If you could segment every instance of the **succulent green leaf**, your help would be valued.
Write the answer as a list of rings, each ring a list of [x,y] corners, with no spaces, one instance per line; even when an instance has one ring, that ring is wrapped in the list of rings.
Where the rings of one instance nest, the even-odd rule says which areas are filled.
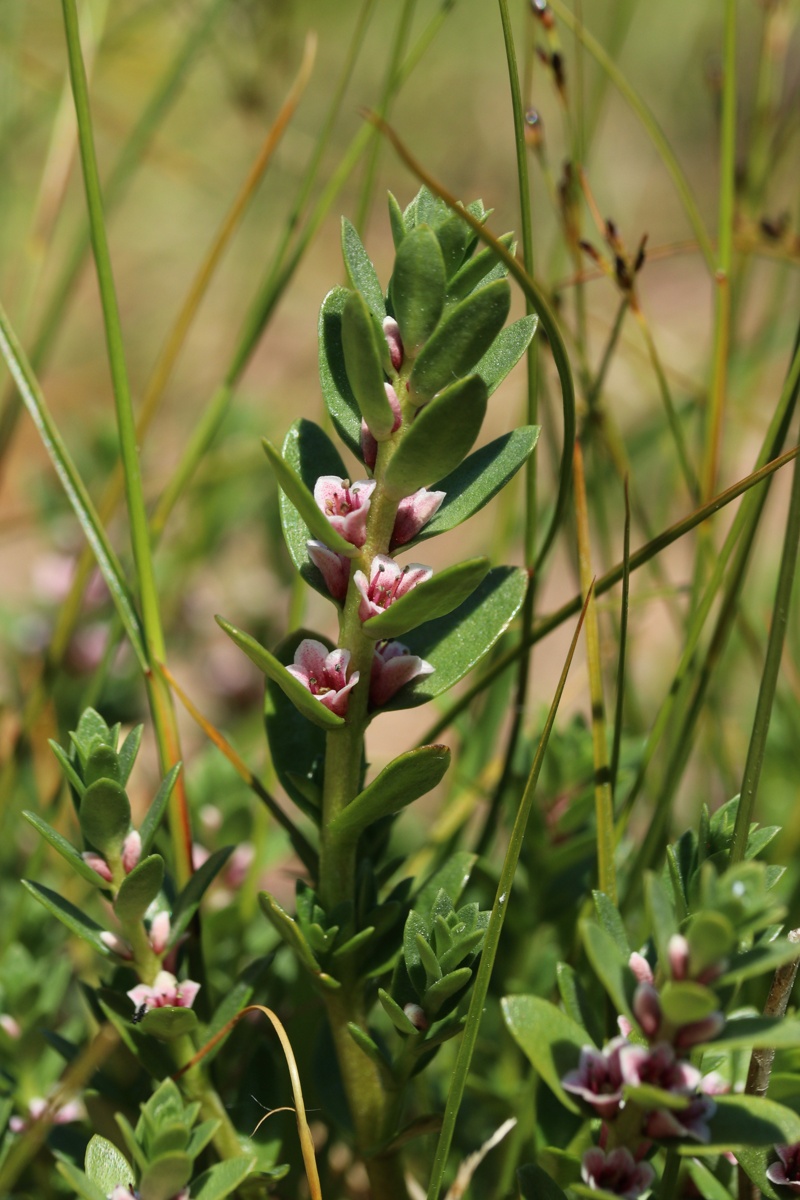
[[[140,724],[131,730],[119,750],[118,757],[120,772],[120,781],[124,786],[129,778],[139,750],[143,734],[144,726]]]
[[[700,975],[709,967],[728,957],[736,945],[736,934],[730,920],[724,914],[711,911],[702,911],[693,918],[686,934],[689,945],[690,960],[689,969],[691,975],[695,977]]]
[[[450,530],[471,517],[489,502],[511,479],[525,463],[536,445],[540,431],[540,426],[523,426],[498,438],[471,454],[449,475],[433,484],[433,490],[446,492],[440,509],[414,539],[404,545],[404,551],[429,538]]]
[[[65,777],[76,793],[80,799],[85,791],[85,784],[76,770],[74,765],[65,751],[58,743],[50,738],[48,743],[57,759]]]
[[[435,226],[434,233],[439,243],[444,261],[447,280],[451,279],[458,271],[464,260],[471,230],[459,216],[453,214]]]
[[[689,980],[680,982],[667,980],[659,992],[662,1010],[667,1019],[677,1025],[681,1025],[705,1019],[719,1008],[719,1003],[714,992],[701,984]]]
[[[397,638],[424,622],[447,615],[465,601],[485,578],[489,570],[489,560],[485,558],[476,558],[446,568],[419,584],[395,601],[382,613],[368,619],[362,626],[363,632],[374,639]]]
[[[29,811],[23,811],[22,815],[57,852],[65,859],[72,869],[86,881],[99,888],[104,888],[108,885],[97,872],[85,862],[79,852],[74,848],[72,844],[40,817],[36,814]]]
[[[645,877],[645,898],[652,934],[656,945],[659,963],[669,962],[669,940],[677,931],[677,923],[674,906],[662,882],[656,875],[651,873]]]
[[[164,877],[164,861],[159,855],[155,854],[141,860],[122,882],[114,902],[114,910],[119,920],[124,924],[140,921],[148,908],[160,891]]]
[[[212,1118],[203,1122],[192,1130],[185,1150],[193,1160],[204,1150],[220,1127],[221,1121]],[[209,1058],[206,1054],[204,1062]]]
[[[421,912],[429,912],[433,905],[440,891],[444,891],[453,904],[457,904],[468,882],[477,859],[476,855],[467,851],[457,851],[449,857],[443,865],[425,880],[414,897],[414,907]]]
[[[326,474],[344,478],[347,474],[347,470],[337,450],[325,432],[315,423],[301,418],[291,426],[286,435],[282,448],[282,454],[286,462],[295,470],[311,493],[318,478]],[[306,543],[314,536],[293,503],[281,492],[279,501],[282,526],[286,544],[295,566],[305,582],[330,600],[330,595],[322,575],[309,556]]]
[[[384,1070],[390,1067],[389,1062],[373,1038],[360,1026],[354,1022],[348,1022],[347,1027],[349,1033],[353,1040],[368,1057]]]
[[[324,401],[337,432],[351,451],[361,461],[361,414],[346,371],[342,341],[342,314],[350,292],[342,287],[335,287],[325,298],[321,307],[318,326],[320,383]],[[339,474],[341,472],[322,472]]]
[[[510,309],[510,287],[506,280],[498,280],[478,290],[447,312],[419,353],[409,378],[409,399],[416,404],[423,404],[454,380],[465,376],[480,361],[502,329]]]
[[[424,1008],[434,1018],[444,1005],[468,985],[472,977],[472,970],[468,967],[462,967],[443,976],[429,986],[424,997]]]
[[[88,755],[83,774],[84,783],[87,787],[101,779],[108,779],[123,785],[117,752],[110,745],[99,744],[94,747]]]
[[[193,1033],[198,1025],[197,1015],[192,1008],[165,1006],[163,1007],[150,1009],[145,1015],[137,1027],[140,1031],[161,1041],[170,1041]]]
[[[723,1030],[704,1046],[715,1050],[724,1051],[734,1049],[749,1049],[754,1047],[794,1049],[800,1047],[800,1018],[794,1017],[776,1018],[747,1016],[728,1019]]]
[[[325,734],[321,727],[307,720],[276,683],[267,679],[265,699],[265,725],[273,767],[283,788],[301,810],[318,823],[320,816],[319,791],[325,751]],[[275,647],[275,657],[284,665],[292,664],[298,646],[304,639],[314,636],[330,650],[334,647],[329,641],[300,628]]]
[[[134,1171],[125,1157],[117,1147],[107,1139],[99,1135],[93,1135],[87,1146],[84,1165],[89,1179],[100,1188],[104,1196],[112,1192],[115,1186],[130,1183],[134,1178]]]
[[[217,1163],[204,1172],[193,1181],[191,1189],[192,1200],[222,1200],[233,1193],[239,1185],[252,1171],[257,1160],[253,1157],[237,1156]]]
[[[399,1032],[407,1036],[415,1035],[418,1031],[416,1027],[398,1003],[382,988],[378,988],[378,1000],[392,1023]]]
[[[427,986],[436,981],[440,980],[442,976],[442,971],[437,956],[423,933],[417,932],[415,936],[419,960],[425,971]]]
[[[549,1002],[538,996],[520,996],[503,997],[501,1008],[506,1025],[523,1052],[547,1085],[569,1111],[577,1113],[579,1109],[572,1098],[562,1089],[561,1080],[569,1071],[577,1066],[581,1048],[591,1044],[586,1031]]]
[[[417,706],[446,691],[456,683],[484,657],[507,628],[521,607],[527,587],[527,573],[519,568],[503,567],[492,569],[468,599],[449,615],[418,627],[404,636],[403,642],[412,654],[420,656],[434,667],[434,673],[413,681],[399,691],[380,711]]]
[[[406,235],[406,228],[402,210],[394,195],[389,191],[387,196],[388,202],[389,217],[394,247],[396,252]]]
[[[107,1200],[107,1192],[102,1190],[68,1159],[58,1153],[57,1171],[70,1183],[81,1200]]]
[[[170,945],[174,945],[178,938],[188,926],[206,891],[226,862],[233,850],[233,846],[226,846],[216,851],[193,873],[192,877],[178,896],[173,906],[170,936]]]
[[[533,1164],[526,1164],[518,1169],[516,1174],[520,1200],[566,1200],[566,1195],[554,1180],[540,1166]]]
[[[171,1200],[188,1182],[191,1176],[192,1166],[191,1158],[184,1153],[173,1152],[150,1162],[143,1173],[137,1189],[142,1200]],[[167,1009],[153,1010],[153,1016],[157,1013],[167,1013]]]
[[[351,557],[358,553],[357,549],[333,529],[331,524],[318,506],[311,491],[305,484],[300,476],[267,439],[262,439],[262,444],[279,486],[297,510],[314,537],[336,552]]]
[[[383,480],[385,491],[392,498],[398,500],[430,484],[439,477],[452,471],[462,462],[476,440],[485,416],[487,401],[486,385],[478,375],[472,375],[458,380],[444,390],[420,411],[398,445],[387,466]]]
[[[435,234],[427,225],[421,224],[409,231],[398,248],[390,288],[390,295],[394,314],[399,326],[406,357],[414,358],[434,332],[443,311],[446,285],[446,269],[441,249]]]
[[[474,368],[474,373],[480,376],[486,384],[488,395],[491,396],[521,358],[530,344],[537,328],[538,318],[532,315],[524,317],[502,329],[492,344]]]
[[[467,260],[449,280],[447,286],[447,304],[460,302],[475,290],[498,265],[503,268],[503,274],[507,273],[507,269],[498,258],[492,247],[487,247]],[[515,245],[513,232],[501,236],[498,240],[513,254]]]
[[[112,737],[111,730],[102,716],[94,708],[86,708],[80,716],[77,729],[71,736],[78,752],[82,763],[85,763],[91,750],[96,743],[100,742],[116,748],[116,742]]]
[[[592,1042],[601,1043],[603,1039],[601,1024],[597,1011],[597,1007],[589,998],[575,969],[567,963],[559,962],[556,967],[558,989],[566,1013],[574,1021],[586,1029]]]
[[[294,950],[300,960],[312,974],[317,975],[320,970],[320,965],[299,926],[296,920],[290,917],[273,896],[267,892],[261,892],[259,896],[260,903],[265,914],[282,939]]]
[[[172,1121],[164,1120],[159,1122],[155,1130],[150,1136],[148,1148],[151,1157],[158,1157],[163,1154],[177,1150],[186,1152],[190,1154],[188,1145],[189,1141],[189,1128],[185,1119],[179,1119]]]
[[[141,840],[141,855],[146,856],[152,846],[168,805],[169,800],[182,767],[179,762],[166,775],[156,795],[151,803],[139,829]]]
[[[767,944],[759,943],[748,950],[736,955],[732,960],[729,969],[715,982],[716,986],[724,987],[753,977],[772,973],[781,966],[797,957],[798,945],[782,938]]]
[[[747,1095],[723,1095],[714,1097],[716,1110],[709,1122],[711,1137],[709,1145],[695,1142],[679,1147],[679,1153],[700,1156],[721,1153],[733,1147],[744,1146],[773,1146],[777,1144],[792,1144],[800,1141],[800,1116],[789,1108],[764,1097]]]
[[[357,290],[349,295],[342,314],[342,342],[347,374],[362,415],[374,437],[379,441],[386,440],[391,434],[395,417],[386,395],[384,383],[383,351],[386,347],[386,340],[382,337],[383,347],[379,344],[374,319],[363,296]]]
[[[118,855],[130,829],[131,813],[129,801],[124,789],[120,784],[108,779],[99,779],[87,788],[82,798],[79,813],[79,820],[84,839],[102,853]]]
[[[619,1012],[631,1017],[631,1000],[637,984],[636,978],[628,965],[627,956],[623,954],[614,938],[603,928],[592,921],[582,921],[579,926],[587,955],[596,975],[605,988]]]
[[[696,1194],[700,1196],[705,1200],[731,1200],[731,1193],[727,1186],[698,1159],[693,1159],[686,1163],[686,1170],[697,1190]],[[769,1200],[775,1200],[771,1196]]]
[[[373,264],[367,254],[355,227],[346,218],[342,218],[342,249],[346,269],[352,288],[361,293],[377,320],[381,322],[386,315],[386,311],[382,289]]]
[[[27,880],[22,880],[23,886],[54,916],[59,920],[73,933],[90,944],[101,954],[108,957],[109,951],[100,938],[102,928],[67,900],[43,885]]]
[[[356,836],[372,822],[395,813],[431,790],[442,780],[450,761],[450,749],[442,745],[430,745],[404,753],[389,763],[369,785],[331,823],[331,830]]]
[[[238,629],[217,615],[215,619],[224,631],[248,656],[267,677],[276,683],[301,713],[315,724],[324,729],[333,729],[342,727],[345,722],[314,697],[308,689],[274,656],[249,635]]]

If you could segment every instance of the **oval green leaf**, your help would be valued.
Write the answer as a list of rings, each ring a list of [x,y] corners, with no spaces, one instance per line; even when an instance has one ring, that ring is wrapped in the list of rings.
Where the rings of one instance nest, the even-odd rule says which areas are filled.
[[[120,784],[108,779],[100,779],[87,788],[82,798],[79,813],[79,821],[84,838],[101,853],[118,855],[130,828],[131,818],[130,804],[124,788]]]
[[[746,1095],[721,1095],[714,1097],[716,1111],[709,1120],[711,1136],[709,1144],[698,1144],[694,1139],[677,1148],[679,1153],[700,1156],[722,1153],[734,1147],[745,1146],[773,1146],[777,1144],[792,1144],[800,1141],[800,1116],[792,1110],[765,1097]]]
[[[510,567],[493,568],[465,602],[447,616],[418,627],[404,636],[404,643],[412,653],[428,661],[434,668],[433,674],[418,679],[401,689],[380,711],[411,707],[424,703],[452,687],[484,657],[509,625],[521,607],[527,587],[528,576],[524,570]]]
[[[389,191],[387,196],[390,224],[395,251],[396,252],[406,235],[406,228],[402,210],[395,196]]]
[[[416,537],[403,546],[404,551],[429,538],[445,532],[457,526],[480,510],[505,486],[527,460],[536,445],[540,431],[540,426],[523,426],[498,438],[473,453],[446,477],[433,484],[433,490],[445,491],[445,497],[438,511]]]
[[[149,1010],[138,1025],[139,1030],[162,1041],[169,1041],[192,1033],[198,1027],[198,1017],[192,1008],[165,1006]]]
[[[486,353],[503,327],[509,311],[511,294],[509,284],[504,280],[498,280],[473,293],[447,313],[419,354],[409,378],[409,399],[415,404],[423,404],[454,379],[459,379],[471,371]]]
[[[377,337],[374,319],[362,295],[358,291],[349,293],[342,315],[342,342],[347,374],[361,413],[376,441],[386,440],[391,434],[395,417],[387,398],[384,383],[383,355]]]
[[[382,482],[388,496],[399,500],[430,484],[439,477],[452,471],[462,462],[476,440],[485,416],[487,401],[486,385],[478,375],[471,375],[454,383],[444,390],[420,411],[390,459]]]
[[[256,1161],[253,1157],[236,1156],[217,1163],[193,1180],[191,1190],[192,1200],[221,1200],[231,1194],[251,1172]]]
[[[426,225],[421,224],[412,229],[403,239],[398,249],[390,289],[393,312],[399,325],[406,357],[414,358],[435,330],[444,306],[446,282],[446,269],[440,245],[433,231]]]
[[[503,269],[503,275],[507,274],[507,269],[501,261],[492,247],[487,247],[466,261],[449,281],[447,287],[447,303],[456,303],[464,299],[486,280],[487,276],[499,266]],[[513,255],[515,246],[513,233],[506,233],[497,239]]]
[[[294,677],[280,661],[253,638],[217,615],[215,619],[223,630],[248,656],[267,677],[275,682],[303,715],[324,730],[344,727],[344,719],[333,713],[310,693],[299,680]]]
[[[719,1002],[714,992],[703,985],[690,980],[680,982],[669,980],[661,987],[659,994],[662,1009],[667,1020],[678,1026],[705,1019],[719,1008]]]
[[[124,1155],[111,1141],[99,1135],[94,1135],[90,1140],[86,1149],[85,1164],[86,1173],[91,1181],[100,1187],[104,1195],[110,1194],[118,1184],[127,1184],[134,1179],[134,1172]]]
[[[327,409],[338,434],[354,455],[362,462],[361,439],[361,415],[347,375],[342,344],[342,314],[350,291],[342,287],[336,287],[329,292],[322,304],[318,323],[319,369],[322,394]]]
[[[490,347],[474,368],[474,372],[486,382],[488,395],[491,396],[517,363],[528,348],[536,331],[538,319],[534,314],[520,319],[509,326],[502,329]]]
[[[262,444],[280,488],[295,507],[314,537],[336,552],[351,558],[358,553],[357,549],[336,531],[317,505],[312,492],[305,484],[297,472],[284,459],[278,451],[265,437]]]
[[[347,807],[331,824],[330,828],[338,833],[345,832],[356,836],[372,822],[395,813],[433,789],[442,780],[450,761],[450,750],[447,746],[435,744],[406,752],[388,764],[379,774]]]
[[[586,1031],[549,1002],[537,996],[512,996],[502,998],[501,1009],[506,1026],[539,1075],[566,1108],[575,1114],[580,1111],[576,1103],[562,1088],[561,1081],[568,1071],[577,1066],[581,1049],[591,1044]]]
[[[164,862],[160,855],[153,855],[140,861],[137,865],[124,879],[119,889],[114,905],[115,913],[122,924],[140,921],[148,908],[160,891],[164,877]]]
[[[370,309],[379,322],[383,321],[386,311],[382,289],[374,266],[367,253],[355,228],[350,221],[342,217],[342,251],[348,277],[352,287],[362,294]]]
[[[489,560],[485,558],[476,558],[449,567],[417,585],[390,605],[384,612],[368,619],[362,626],[363,632],[375,640],[396,638],[425,622],[447,615],[467,599],[489,573]]]
[[[143,1173],[137,1189],[142,1200],[169,1200],[182,1190],[191,1177],[192,1161],[186,1153],[173,1152],[162,1156],[148,1164]],[[172,1011],[167,1009],[153,1010],[152,1015]],[[179,1012],[188,1012],[192,1010],[173,1010]]]

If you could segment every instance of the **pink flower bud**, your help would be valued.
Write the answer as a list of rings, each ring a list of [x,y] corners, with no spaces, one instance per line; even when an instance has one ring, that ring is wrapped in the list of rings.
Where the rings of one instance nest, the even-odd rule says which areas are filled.
[[[133,960],[133,955],[132,949],[128,943],[114,933],[109,931],[102,931],[99,936],[104,945],[115,954],[119,957],[125,960]]]
[[[641,982],[635,991],[632,1006],[634,1015],[644,1034],[649,1040],[653,1039],[658,1032],[661,1023],[662,1013],[658,991],[650,984]]]
[[[393,317],[387,316],[383,322],[383,330],[389,349],[392,364],[395,370],[399,370],[402,365],[404,357],[404,349],[398,323]]]
[[[153,918],[150,924],[149,937],[150,944],[155,954],[162,955],[167,946],[171,930],[170,915],[166,910],[160,910]]]
[[[4,1013],[0,1015],[0,1026],[9,1038],[16,1040],[20,1038],[22,1031],[20,1026],[13,1016]]]
[[[111,870],[106,861],[102,856],[94,852],[88,851],[82,853],[83,860],[103,879],[107,882],[112,882],[113,877]]]
[[[677,981],[682,981],[688,978],[690,953],[688,940],[682,935],[676,934],[670,938],[668,945],[668,956],[672,978]]]
[[[138,831],[132,830],[127,836],[123,844],[122,855],[122,865],[127,875],[135,868],[139,861],[141,854],[141,837]]]
[[[653,984],[654,979],[652,970],[648,962],[643,955],[637,952],[633,952],[630,956],[628,966],[635,976],[639,983],[644,983]]]
[[[421,1006],[414,1003],[409,1003],[404,1006],[403,1011],[417,1030],[422,1031],[429,1029],[429,1022]]]

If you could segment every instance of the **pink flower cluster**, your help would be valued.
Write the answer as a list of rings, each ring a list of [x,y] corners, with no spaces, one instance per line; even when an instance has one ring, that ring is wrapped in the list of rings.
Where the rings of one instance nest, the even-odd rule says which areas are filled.
[[[679,1025],[665,1019],[652,968],[644,956],[635,952],[628,963],[638,982],[632,1001],[632,1012],[648,1046],[629,1040],[631,1022],[620,1016],[619,1022],[623,1035],[614,1039],[601,1051],[589,1045],[582,1048],[577,1067],[562,1078],[562,1087],[602,1120],[601,1145],[583,1154],[582,1179],[593,1189],[607,1191],[626,1200],[635,1200],[653,1184],[654,1172],[644,1160],[654,1140],[681,1138],[707,1144],[712,1139],[708,1122],[717,1108],[711,1094],[725,1089],[717,1076],[705,1077],[683,1057],[689,1048],[713,1037],[724,1027],[724,1014],[715,1011],[704,1019]],[[688,939],[676,934],[668,945],[668,968],[671,979],[680,982],[691,978]],[[648,1087],[675,1098],[669,1103],[660,1103],[656,1094],[633,1095],[625,1089]],[[724,970],[724,962],[704,968],[701,982],[709,983]],[[614,1122],[624,1110],[624,1139],[611,1132]],[[800,1192],[800,1144],[790,1168],[797,1176]],[[608,1139],[630,1142],[604,1152]],[[771,1169],[778,1173],[787,1169],[783,1159]]]
[[[336,648],[329,653],[323,643],[313,639],[304,639],[295,650],[294,663],[286,669],[317,699],[334,713],[342,717],[346,714],[351,690],[359,680],[360,673],[356,670],[348,675],[351,651]],[[370,701],[375,707],[384,704],[405,684],[417,677],[430,674],[434,668],[424,660],[410,653],[407,647],[396,641],[378,642],[374,650],[370,681]]]

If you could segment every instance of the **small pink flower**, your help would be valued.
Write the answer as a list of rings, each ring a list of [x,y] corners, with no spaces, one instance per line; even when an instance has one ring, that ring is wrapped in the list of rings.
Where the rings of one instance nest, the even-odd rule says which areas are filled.
[[[149,936],[150,945],[156,955],[163,955],[168,943],[171,931],[170,914],[165,910],[160,910],[153,918],[150,923]]]
[[[49,1108],[49,1101],[37,1096],[28,1103],[28,1117],[12,1116],[9,1121],[9,1127],[12,1132],[19,1133],[28,1128],[30,1124],[38,1120],[45,1115]],[[86,1111],[82,1103],[76,1100],[68,1102],[54,1110],[50,1110],[49,1121],[53,1124],[58,1125],[70,1123],[81,1120],[86,1116]]]
[[[365,420],[361,422],[361,446],[363,460],[370,470],[374,469],[377,458],[378,443],[368,426]],[[394,415],[394,420],[391,433],[393,433],[400,427],[402,419],[400,405],[394,389],[390,383],[384,383],[386,396]]]
[[[793,1192],[800,1193],[800,1143],[775,1147],[780,1161],[770,1165],[766,1172],[767,1178],[775,1185],[786,1187]]]
[[[0,1016],[0,1027],[9,1038],[13,1040],[18,1040],[22,1032],[21,1027],[14,1017],[9,1014],[3,1013]]]
[[[416,535],[430,520],[438,510],[444,500],[446,493],[423,488],[400,501],[395,520],[390,549],[394,549],[412,540]]]
[[[375,707],[385,704],[401,687],[415,678],[433,673],[434,667],[426,661],[417,656],[411,654],[406,646],[396,641],[380,641],[376,646],[373,657],[370,685],[370,701]]]
[[[375,480],[360,480],[351,484],[348,480],[333,476],[323,476],[317,479],[314,490],[314,497],[318,506],[327,517],[333,527],[342,537],[355,546],[362,547],[366,539],[366,523],[370,505],[370,498],[375,486]]]
[[[633,1013],[644,1035],[651,1041],[656,1037],[662,1021],[662,1010],[658,992],[652,984],[645,982],[639,984],[634,993],[632,1004]]]
[[[122,850],[122,865],[127,875],[135,868],[139,861],[141,854],[141,837],[138,831],[132,830],[125,839]]]
[[[119,957],[125,960],[133,960],[133,954],[131,946],[123,939],[114,933],[109,931],[102,931],[99,936],[104,945],[115,954]]]
[[[600,1117],[607,1120],[615,1116],[621,1105],[623,1080],[620,1067],[620,1049],[628,1044],[624,1038],[615,1038],[602,1052],[588,1045],[581,1049],[578,1069],[571,1070],[562,1080],[562,1087],[591,1106]]]
[[[674,1138],[690,1138],[701,1143],[708,1143],[712,1139],[708,1121],[716,1110],[716,1104],[710,1097],[698,1096],[691,1100],[686,1108],[679,1110],[658,1109],[648,1114],[645,1124],[644,1132],[647,1137],[655,1139]]]
[[[108,1195],[107,1200],[136,1200],[136,1194],[122,1184],[117,1184]]]
[[[349,582],[350,570],[350,559],[331,550],[320,541],[311,540],[306,543],[307,549],[310,559],[320,571],[330,595],[334,600],[341,601],[345,599]]]
[[[654,1169],[646,1162],[637,1163],[630,1151],[622,1146],[607,1152],[598,1147],[593,1147],[584,1153],[581,1168],[582,1179],[591,1189],[609,1192],[626,1200],[635,1200],[650,1187],[655,1177]]]
[[[653,984],[654,980],[653,972],[646,958],[641,954],[637,952],[633,952],[630,956],[628,965],[639,983],[644,983]]]
[[[142,1005],[148,1010],[167,1006],[191,1008],[201,984],[188,980],[179,983],[173,974],[162,970],[157,975],[152,986],[141,983],[126,993],[138,1010]]]
[[[336,648],[329,653],[321,642],[314,639],[303,639],[294,654],[294,664],[287,668],[319,701],[337,715],[344,716],[348,705],[350,689],[358,682],[359,672],[355,670],[347,680],[347,670],[350,659],[350,651]]]
[[[104,857],[94,852],[87,851],[82,853],[82,858],[101,878],[107,882],[112,882],[113,876],[110,868]]]
[[[404,349],[398,323],[393,317],[387,316],[383,321],[383,330],[389,349],[392,364],[395,370],[399,370],[402,365],[404,357]]]
[[[432,576],[432,570],[424,565],[414,563],[401,567],[391,558],[385,555],[379,554],[374,557],[371,565],[369,582],[363,571],[356,571],[353,580],[360,593],[362,598],[359,608],[359,618],[364,621],[383,612],[395,601]]]
[[[255,848],[251,842],[242,842],[237,845],[226,865],[224,873],[224,882],[227,887],[233,890],[238,890],[243,885],[255,856]]]
[[[690,1095],[696,1091],[701,1077],[700,1071],[686,1062],[677,1059],[673,1047],[665,1042],[649,1048],[629,1043],[620,1048],[619,1059],[622,1078],[626,1084],[633,1085],[647,1084],[677,1095]]]

